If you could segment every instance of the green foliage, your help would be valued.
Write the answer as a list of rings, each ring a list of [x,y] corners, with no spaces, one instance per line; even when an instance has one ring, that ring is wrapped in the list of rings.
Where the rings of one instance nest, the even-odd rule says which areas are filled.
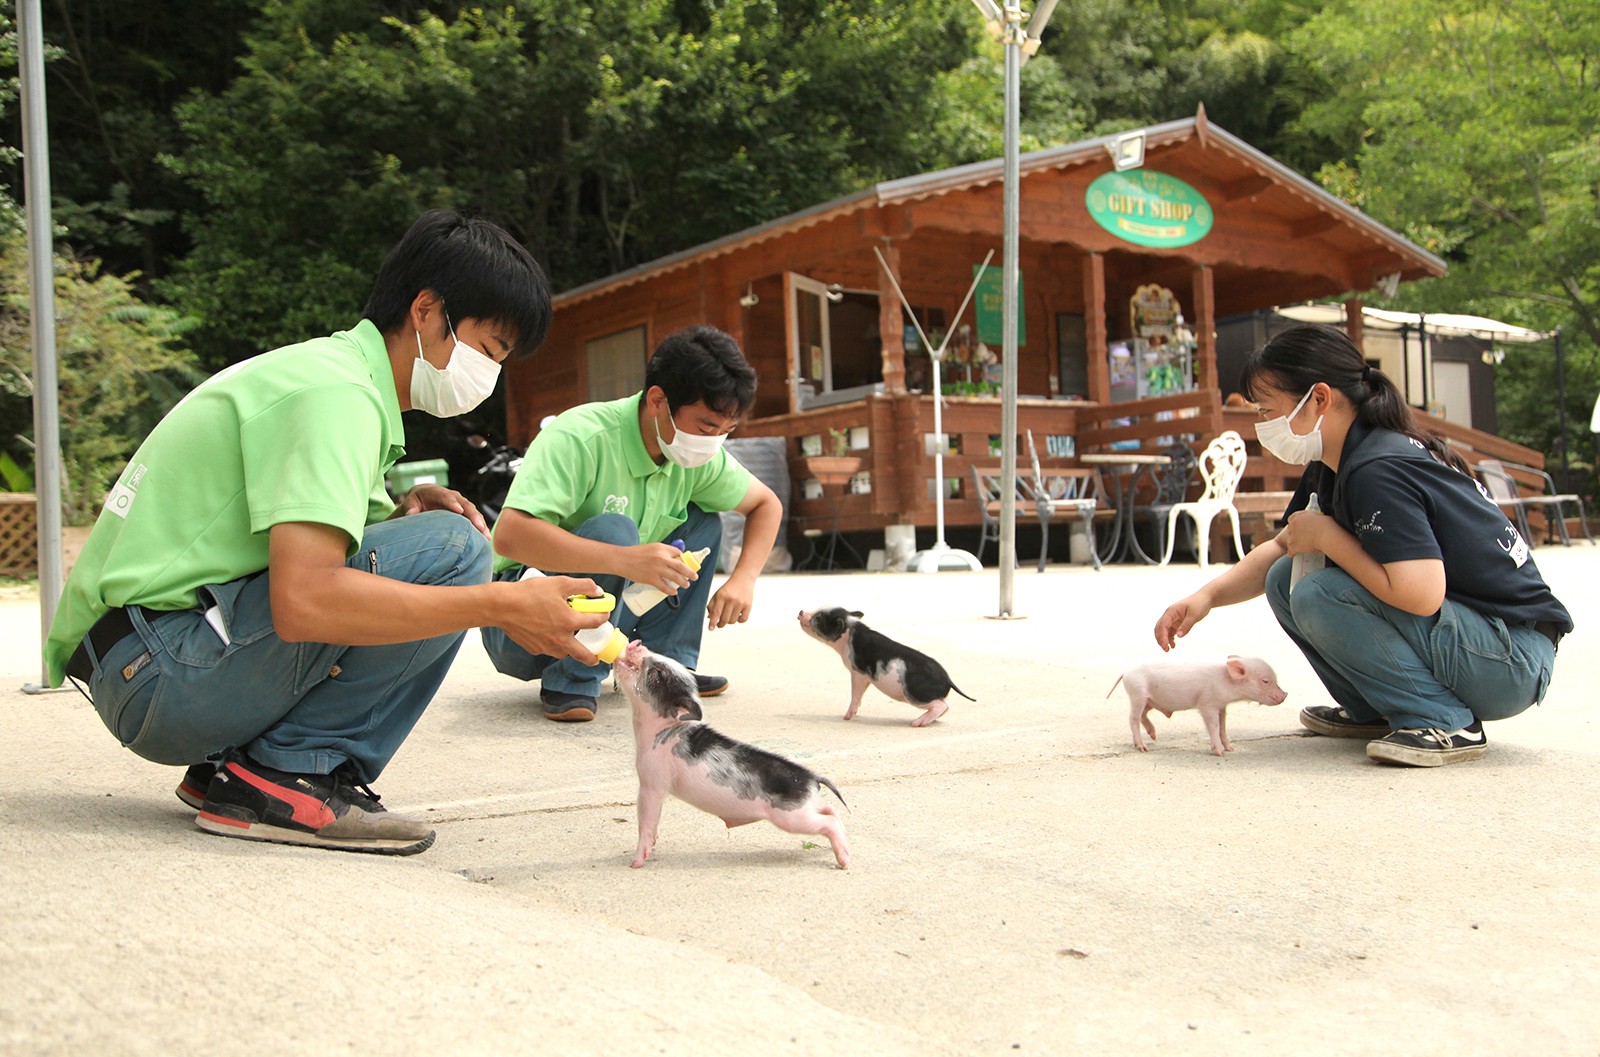
[[[1260,148],[1298,166],[1329,160],[1311,144],[1284,136],[1285,130],[1317,86],[1294,57],[1276,42],[1323,6],[1311,0],[1080,0],[1058,7],[1040,54],[1054,56],[1063,72],[1065,93],[1089,130],[1100,133],[1192,116],[1203,102],[1211,119]]]
[[[221,93],[197,93],[177,109],[189,145],[167,162],[196,192],[184,223],[195,245],[163,290],[202,323],[193,340],[212,367],[347,322],[358,312],[381,254],[422,208],[445,206],[481,211],[525,240],[560,289],[835,196],[877,179],[919,171],[927,161],[903,130],[933,125],[934,83],[941,70],[960,61],[970,19],[954,6],[847,0],[699,4],[605,0],[579,7],[542,0],[378,20],[355,0],[269,0],[246,40],[241,74]]]
[[[59,240],[80,257],[98,259],[111,274],[143,273],[137,281],[142,291],[188,249],[176,217],[191,191],[158,161],[179,144],[173,105],[192,88],[220,89],[233,77],[240,35],[259,5],[258,0],[166,0],[160,3],[131,3],[126,0],[44,1],[43,6],[53,214]],[[8,181],[14,198],[22,199],[21,171],[11,168]],[[4,69],[14,66],[13,56],[0,56]],[[11,0],[0,0],[6,13],[15,7]]]
[[[1393,305],[1410,310],[1475,312],[1542,330],[1563,329],[1572,436],[1581,437],[1600,380],[1600,127],[1600,23],[1589,0],[1503,0],[1485,5],[1465,0],[1342,0],[1305,25],[1290,46],[1337,91],[1306,109],[1296,126],[1304,135],[1350,144],[1349,162],[1322,169],[1323,184],[1449,261],[1446,277],[1405,287]],[[1558,449],[1554,359],[1549,346],[1512,347],[1496,378],[1501,431],[1505,436],[1552,454]]]
[[[8,452],[0,449],[0,485],[4,486],[5,491],[16,493],[27,493],[33,491],[34,481],[32,474],[18,463]]]
[[[133,295],[128,280],[100,273],[98,263],[58,257],[55,277],[58,389],[63,457],[63,508],[68,524],[92,522],[105,494],[139,441],[202,375],[195,370],[192,356],[181,348],[179,319],[171,310],[144,304]],[[31,423],[32,361],[27,254],[21,239],[13,236],[0,240],[0,409],[4,422]],[[0,437],[0,445],[26,465],[32,463],[32,438],[30,430]]]

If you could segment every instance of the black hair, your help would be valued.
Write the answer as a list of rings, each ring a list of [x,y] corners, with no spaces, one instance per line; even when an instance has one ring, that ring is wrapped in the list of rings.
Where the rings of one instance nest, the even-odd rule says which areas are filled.
[[[469,318],[508,328],[516,334],[510,356],[528,356],[542,344],[549,327],[551,315],[550,293],[544,274],[529,252],[501,227],[488,220],[445,210],[432,210],[420,216],[382,262],[362,315],[386,335],[402,325],[418,293],[431,289],[441,300],[453,324]]]
[[[1253,401],[1259,401],[1263,387],[1287,394],[1302,395],[1320,381],[1344,396],[1356,410],[1359,420],[1369,427],[1399,432],[1421,443],[1437,460],[1471,476],[1471,471],[1464,459],[1439,436],[1420,427],[1399,389],[1388,376],[1368,363],[1350,337],[1341,329],[1315,324],[1299,324],[1276,334],[1246,359],[1241,381],[1242,391]]]
[[[701,402],[718,414],[741,418],[753,407],[758,377],[731,336],[712,326],[698,325],[671,333],[658,345],[647,366],[644,389],[659,385],[665,393],[670,411],[675,412],[685,405]]]

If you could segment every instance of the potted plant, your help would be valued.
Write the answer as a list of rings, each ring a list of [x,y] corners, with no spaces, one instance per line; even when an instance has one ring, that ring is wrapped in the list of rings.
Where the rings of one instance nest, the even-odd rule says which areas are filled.
[[[845,429],[828,429],[828,454],[808,456],[804,460],[807,475],[817,480],[823,485],[845,485],[862,468],[863,459],[849,454],[849,431]]]

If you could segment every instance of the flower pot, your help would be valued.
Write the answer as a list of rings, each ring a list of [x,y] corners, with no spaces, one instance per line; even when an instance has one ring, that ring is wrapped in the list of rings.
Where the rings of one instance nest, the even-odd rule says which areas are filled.
[[[815,479],[825,486],[835,485],[842,486],[847,484],[850,480],[862,468],[863,458],[856,456],[810,456],[805,458],[804,464],[807,476]]]

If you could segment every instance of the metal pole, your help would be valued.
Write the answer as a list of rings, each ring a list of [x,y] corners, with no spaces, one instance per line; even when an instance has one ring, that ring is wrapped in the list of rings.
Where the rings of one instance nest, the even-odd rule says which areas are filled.
[[[1569,491],[1570,477],[1569,451],[1567,437],[1566,392],[1561,328],[1557,327],[1553,332],[1554,352],[1557,379],[1559,430],[1559,442],[1562,470],[1561,492]]]
[[[33,396],[41,647],[53,621],[63,582],[61,467],[53,276],[53,245],[40,0],[19,0],[17,5],[24,164],[25,210],[30,271],[30,317],[33,348]],[[41,686],[48,685],[48,673],[41,648]]]
[[[1422,402],[1421,407],[1426,413],[1429,409],[1431,365],[1430,344],[1429,336],[1426,326],[1426,315],[1419,312],[1419,360],[1421,368]]]
[[[999,536],[999,616],[1014,616],[1013,580],[1015,561],[1015,490],[1016,467],[1018,346],[1016,331],[1019,254],[1019,134],[1021,49],[1025,36],[1019,0],[1007,0],[1004,10],[1004,122],[1002,364],[1002,485]]]

